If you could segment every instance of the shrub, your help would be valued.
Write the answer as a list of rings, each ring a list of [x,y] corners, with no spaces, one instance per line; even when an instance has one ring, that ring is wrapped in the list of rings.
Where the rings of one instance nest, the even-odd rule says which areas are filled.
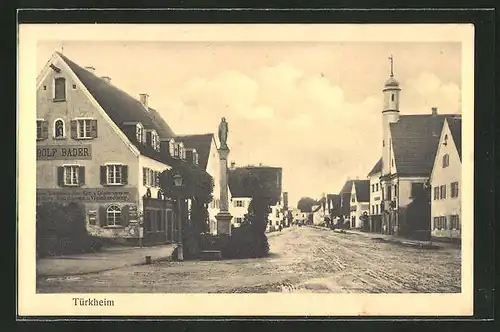
[[[243,223],[241,226],[235,229],[227,244],[222,251],[222,255],[227,258],[255,258],[268,256],[269,250],[269,244],[266,235],[254,225],[249,223]]]
[[[81,253],[89,252],[98,250],[103,246],[100,238],[90,236],[86,230],[84,210],[82,206],[76,203],[63,204],[59,203],[43,203],[37,205],[36,218],[36,243],[37,257],[43,257],[53,255],[59,255]]]

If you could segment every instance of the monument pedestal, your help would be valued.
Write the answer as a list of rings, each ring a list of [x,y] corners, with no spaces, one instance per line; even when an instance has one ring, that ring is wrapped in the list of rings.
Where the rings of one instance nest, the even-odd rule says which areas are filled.
[[[217,234],[220,235],[227,235],[231,236],[231,225],[232,215],[228,212],[224,211],[220,211],[215,217],[217,221]]]

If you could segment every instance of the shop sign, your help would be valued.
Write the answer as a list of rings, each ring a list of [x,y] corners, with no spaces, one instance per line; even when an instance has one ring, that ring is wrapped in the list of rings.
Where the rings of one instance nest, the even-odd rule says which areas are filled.
[[[137,188],[58,188],[56,189],[37,189],[36,194],[37,202],[45,202],[49,201],[56,202],[133,202],[136,200],[137,192]]]
[[[92,150],[90,144],[86,144],[84,145],[49,145],[37,146],[37,160],[92,160]]]

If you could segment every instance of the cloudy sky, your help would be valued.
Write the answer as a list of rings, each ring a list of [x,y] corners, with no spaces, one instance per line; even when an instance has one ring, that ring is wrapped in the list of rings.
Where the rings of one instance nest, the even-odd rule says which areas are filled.
[[[283,167],[283,188],[290,193],[291,204],[295,204],[302,196],[317,198],[323,193],[337,193],[347,178],[364,178],[381,154],[381,135],[382,87],[389,74],[389,55],[394,54],[395,76],[401,83],[401,114],[430,113],[431,107],[437,106],[440,113],[461,113],[461,43],[387,43],[367,42],[351,43],[329,42],[319,43],[293,42],[130,42],[58,42],[39,43],[37,51],[37,67],[38,73],[54,51],[64,46],[64,54],[82,66],[94,66],[98,75],[111,77],[112,83],[134,96],[144,92],[150,94],[150,105],[161,113],[177,134],[216,132],[221,117],[225,116],[229,123],[228,145],[231,149],[230,159],[239,165],[262,164]]]

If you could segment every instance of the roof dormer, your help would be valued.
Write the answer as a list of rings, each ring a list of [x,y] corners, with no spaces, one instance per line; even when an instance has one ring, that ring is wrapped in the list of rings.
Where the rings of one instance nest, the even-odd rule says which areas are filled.
[[[146,137],[146,145],[150,146],[150,147],[159,152],[160,150],[160,138],[158,134],[155,129],[145,129]]]

